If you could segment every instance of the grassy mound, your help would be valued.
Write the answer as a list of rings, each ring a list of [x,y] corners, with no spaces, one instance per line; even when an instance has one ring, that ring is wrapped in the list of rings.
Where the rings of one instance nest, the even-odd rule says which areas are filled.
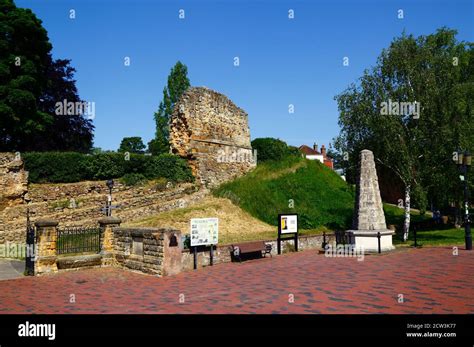
[[[214,191],[214,195],[228,198],[255,218],[271,225],[278,225],[278,213],[299,213],[299,229],[345,229],[350,227],[354,202],[354,190],[334,172],[317,161],[312,161],[293,156],[277,162],[271,161],[259,164],[255,170],[246,175],[231,182],[222,185]],[[293,201],[294,207],[291,207]]]
[[[238,208],[228,199],[218,198],[212,196],[208,196],[197,203],[187,207],[160,213],[154,216],[146,217],[136,221],[129,222],[124,226],[131,227],[168,227],[180,230],[184,234],[189,234],[190,226],[190,220],[193,218],[198,218],[215,217],[219,218],[219,244],[229,244],[235,242],[274,239],[277,234],[276,228],[254,218],[244,211]],[[241,226],[249,226],[247,228]]]

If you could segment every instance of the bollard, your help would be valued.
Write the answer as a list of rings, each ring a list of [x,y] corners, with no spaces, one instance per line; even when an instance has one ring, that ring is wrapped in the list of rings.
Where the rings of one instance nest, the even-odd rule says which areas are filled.
[[[378,243],[378,253],[381,253],[381,236],[380,232],[377,233]]]
[[[326,248],[327,243],[326,242],[326,232],[323,232],[323,242],[322,247],[324,251]]]

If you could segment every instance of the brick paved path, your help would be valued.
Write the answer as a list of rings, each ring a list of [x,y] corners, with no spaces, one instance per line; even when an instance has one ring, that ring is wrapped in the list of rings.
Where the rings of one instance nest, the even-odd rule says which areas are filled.
[[[387,254],[366,256],[364,261],[359,261],[355,258],[328,258],[313,251],[308,251],[248,262],[223,264],[166,278],[158,278],[115,269],[97,269],[76,271],[41,277],[27,277],[19,279],[0,281],[0,313],[304,313],[474,313],[474,252],[460,250],[458,256],[453,256],[451,247],[439,248],[407,249]],[[398,294],[403,294],[404,302],[398,303]],[[75,303],[69,303],[71,293],[75,295]],[[185,303],[179,304],[180,294],[184,295]],[[290,293],[294,298],[294,302],[289,304]]]

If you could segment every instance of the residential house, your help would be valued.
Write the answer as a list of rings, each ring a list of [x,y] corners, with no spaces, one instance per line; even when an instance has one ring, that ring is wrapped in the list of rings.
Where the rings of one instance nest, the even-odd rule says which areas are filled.
[[[320,150],[319,151],[318,146],[315,142],[312,149],[310,146],[304,145],[300,146],[299,149],[306,158],[306,159],[313,160],[318,160],[326,166],[332,169],[334,169],[334,165],[333,160],[331,157],[327,156],[327,152],[326,147],[322,145]]]

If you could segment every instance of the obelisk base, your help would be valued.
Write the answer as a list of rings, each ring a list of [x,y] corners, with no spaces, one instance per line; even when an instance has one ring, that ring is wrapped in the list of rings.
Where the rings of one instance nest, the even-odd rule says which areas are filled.
[[[363,248],[365,252],[378,252],[379,246],[378,233],[380,233],[380,244],[381,252],[391,251],[395,249],[392,242],[392,235],[394,235],[394,231],[386,229],[384,230],[347,230],[346,232],[352,243],[357,248]]]

